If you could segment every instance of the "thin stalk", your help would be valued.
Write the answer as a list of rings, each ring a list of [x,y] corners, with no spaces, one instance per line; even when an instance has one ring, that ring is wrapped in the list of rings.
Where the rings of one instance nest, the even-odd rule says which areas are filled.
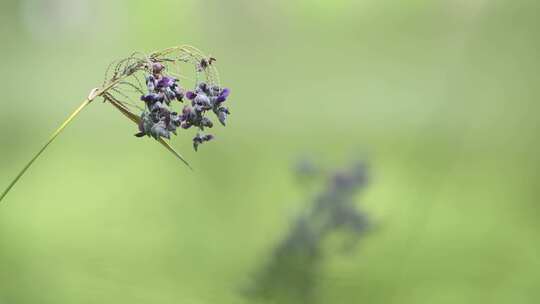
[[[56,138],[73,120],[77,116],[78,116],[83,109],[90,104],[93,99],[89,97],[70,115],[52,135],[46,143],[35,155],[18,174],[14,179],[4,191],[0,197],[0,203],[15,185],[24,174],[46,149]]]
[[[58,136],[80,113],[83,109],[87,106],[96,98],[102,95],[115,86],[120,82],[124,80],[125,77],[121,77],[117,79],[112,81],[105,86],[99,89],[93,89],[89,95],[75,111],[70,115],[50,137],[48,141],[45,144],[33,157],[23,168],[11,182],[1,195],[0,198],[0,203],[5,198],[10,191],[17,183],[20,179],[32,165],[39,157]]]

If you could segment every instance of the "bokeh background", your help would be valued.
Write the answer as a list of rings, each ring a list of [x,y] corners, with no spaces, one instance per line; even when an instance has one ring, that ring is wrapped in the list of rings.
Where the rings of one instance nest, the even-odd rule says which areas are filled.
[[[286,235],[295,216],[308,205],[312,195],[297,184],[290,163],[300,155],[310,154],[322,167],[341,167],[352,159],[366,159],[370,165],[371,184],[356,199],[375,225],[352,255],[335,254],[329,244],[316,281],[315,303],[539,303],[540,239],[538,171],[540,166],[538,132],[540,5],[537,1],[469,0],[409,1],[347,0],[151,0],[0,0],[0,90],[0,185],[5,186],[48,136],[102,78],[107,64],[136,50],[147,52],[188,42],[217,57],[223,84],[232,88],[230,125],[216,130],[218,139],[194,153],[190,144],[191,132],[175,138],[174,144],[196,168],[191,173],[161,147],[148,139],[134,138],[135,127],[109,105],[95,102],[57,140],[0,205],[0,300],[1,304],[53,303],[254,303],[240,291],[252,281],[252,274],[268,261],[277,243]]]

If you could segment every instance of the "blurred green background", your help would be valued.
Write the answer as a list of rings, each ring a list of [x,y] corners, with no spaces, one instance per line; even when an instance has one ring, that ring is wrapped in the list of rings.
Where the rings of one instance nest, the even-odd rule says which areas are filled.
[[[239,292],[250,280],[252,273],[267,261],[276,243],[284,237],[294,217],[310,199],[295,182],[290,161],[307,152],[325,166],[338,167],[352,158],[366,158],[371,164],[372,183],[357,200],[378,228],[361,240],[360,248],[351,256],[328,253],[317,281],[317,303],[538,303],[540,299],[540,239],[538,114],[540,51],[539,1],[458,0],[425,1],[331,0],[188,0],[184,1],[162,0],[0,0],[1,71],[0,76],[0,187],[4,187],[65,117],[102,81],[106,65],[137,50],[147,52],[185,43],[192,44],[217,57],[223,84],[233,89],[229,127],[216,129],[218,139],[193,153],[190,142],[192,132],[175,137],[174,144],[192,163],[196,172],[190,172],[160,146],[134,137],[135,127],[106,103],[94,102],[58,139],[0,205],[0,303],[252,303]]]

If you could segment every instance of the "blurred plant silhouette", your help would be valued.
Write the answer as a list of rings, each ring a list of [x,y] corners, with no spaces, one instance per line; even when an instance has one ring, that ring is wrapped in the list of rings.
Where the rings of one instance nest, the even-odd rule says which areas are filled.
[[[356,194],[367,186],[367,166],[361,162],[356,162],[345,169],[327,173],[307,159],[303,159],[294,166],[295,174],[303,184],[324,180],[324,188],[309,204],[306,209],[297,216],[284,239],[278,244],[271,254],[269,262],[256,273],[253,281],[246,291],[247,297],[263,300],[298,303],[314,303],[317,278],[321,274],[321,267],[327,252],[324,245],[332,236],[338,235],[344,237],[344,241],[341,245],[341,253],[351,253],[362,236],[368,231],[370,226],[367,215],[356,208],[354,199]]]
[[[112,63],[105,73],[105,79],[101,87],[93,89],[83,102],[61,125],[51,136],[44,146],[40,149],[12,181],[0,196],[1,202],[12,188],[36,160],[81,111],[97,98],[101,97],[112,105],[130,120],[138,125],[139,131],[137,137],[149,136],[155,139],[189,167],[189,163],[164,139],[170,139],[170,133],[176,134],[178,126],[184,129],[195,127],[202,131],[206,128],[213,128],[213,122],[204,115],[211,110],[215,114],[220,122],[224,125],[227,117],[230,113],[228,108],[222,106],[230,94],[230,89],[220,87],[218,72],[214,63],[217,59],[205,55],[197,49],[191,46],[178,46],[155,52],[148,55],[141,53],[134,53],[128,57]],[[213,135],[197,133],[193,140],[193,146],[196,151],[199,145],[213,139]],[[172,101],[183,102],[185,96],[192,101],[191,106],[187,105],[183,108],[181,115],[172,110]],[[194,81],[194,90],[185,92],[185,88],[181,87],[178,78],[188,79]],[[133,95],[138,95],[145,104],[142,108],[134,100]],[[191,77],[185,71],[194,73]],[[138,110],[141,114],[137,114],[133,111]]]

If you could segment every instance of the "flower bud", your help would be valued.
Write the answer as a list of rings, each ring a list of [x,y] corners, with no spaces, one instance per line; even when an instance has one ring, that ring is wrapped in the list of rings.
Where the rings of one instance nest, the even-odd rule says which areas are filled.
[[[204,82],[200,82],[202,83],[199,83],[198,87],[201,91],[206,92],[208,91],[208,85]]]
[[[189,92],[186,92],[186,98],[188,98],[190,100],[194,100],[197,95],[197,94],[191,91],[187,91]]]
[[[167,131],[166,126],[164,122],[160,122],[153,125],[150,131],[152,136],[156,139],[159,139],[159,137],[163,137],[169,139],[170,137],[170,133]]]
[[[227,113],[224,111],[219,111],[218,118],[220,122],[223,126],[226,126]]]
[[[184,94],[183,90],[179,87],[181,86],[175,86],[173,90],[175,97],[178,101],[183,102]]]
[[[154,74],[160,74],[165,68],[166,67],[162,64],[158,62],[152,64],[152,70]]]
[[[159,79],[157,83],[157,88],[168,88],[172,86],[177,80],[173,78],[165,76]]]
[[[156,80],[154,76],[150,75],[146,77],[146,81],[147,87],[149,92],[154,92],[155,90],[156,84]]]
[[[185,121],[181,123],[181,127],[184,129],[188,129],[193,126],[189,123],[190,122]]]
[[[197,106],[198,105],[205,107],[210,107],[210,99],[205,95],[203,94],[199,94],[195,97],[194,102]]]
[[[213,124],[211,120],[205,117],[204,116],[201,120],[201,126],[204,127],[212,128],[213,126]]]
[[[152,93],[144,95],[141,96],[141,100],[144,101],[149,104],[153,104],[157,102],[162,102],[164,98],[164,96],[160,94]]]

